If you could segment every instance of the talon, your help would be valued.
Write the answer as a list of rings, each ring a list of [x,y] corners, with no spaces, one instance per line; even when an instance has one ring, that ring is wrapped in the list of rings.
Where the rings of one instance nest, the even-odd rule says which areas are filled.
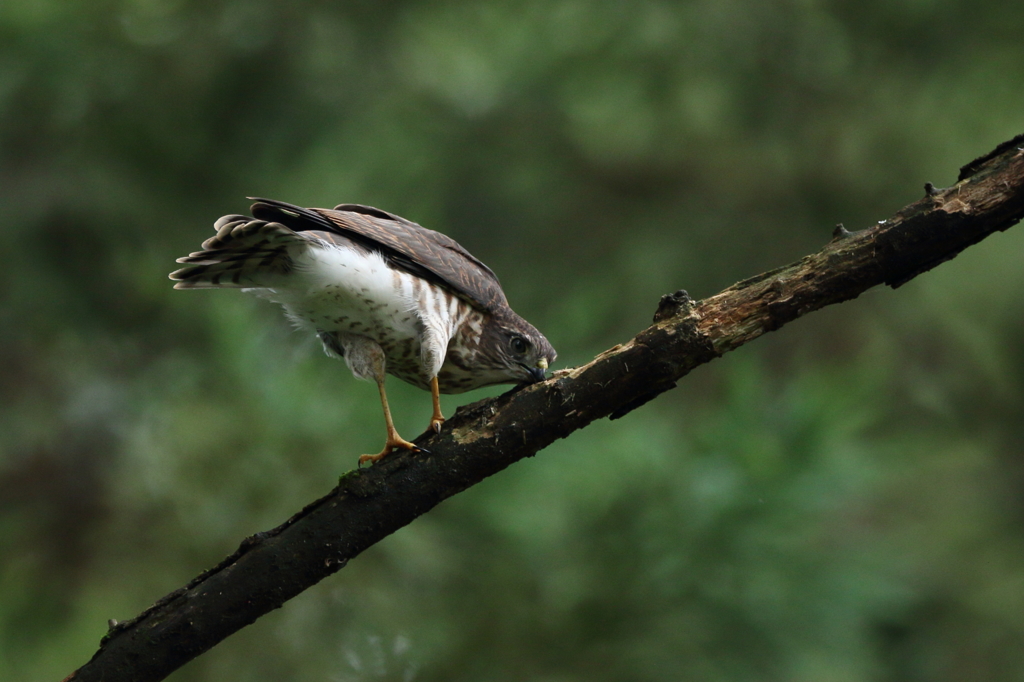
[[[445,421],[444,417],[440,418],[435,417],[431,420],[430,425],[430,429],[435,433],[440,433],[440,432]]]
[[[376,454],[364,454],[359,457],[358,464],[360,467],[366,462],[375,463],[390,454],[397,449],[403,449],[412,452],[422,452],[427,454],[431,454],[424,449],[410,442],[403,439],[395,434],[395,439],[389,438],[381,452]]]

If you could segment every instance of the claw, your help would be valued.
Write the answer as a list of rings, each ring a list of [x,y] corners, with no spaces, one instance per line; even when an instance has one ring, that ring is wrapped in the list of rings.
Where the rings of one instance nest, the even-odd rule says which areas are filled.
[[[377,380],[387,431],[387,436],[384,448],[380,453],[361,455],[358,460],[358,466],[368,463],[375,463],[390,454],[397,449],[402,449],[417,453],[432,454],[427,450],[404,439],[399,436],[394,426],[384,387],[383,373],[381,370]],[[426,434],[439,433],[445,420],[440,410],[437,379],[435,376],[431,381],[431,390],[433,398],[434,414]]]
[[[386,443],[384,448],[380,453],[374,454],[367,454],[359,456],[358,467],[368,462],[375,463],[398,449],[403,449],[411,452],[431,454],[426,450],[416,445],[399,437],[395,434],[395,439],[389,439]]]

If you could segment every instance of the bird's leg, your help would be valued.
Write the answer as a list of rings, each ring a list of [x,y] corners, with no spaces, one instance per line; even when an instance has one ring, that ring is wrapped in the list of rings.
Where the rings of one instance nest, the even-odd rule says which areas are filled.
[[[433,416],[430,423],[430,430],[436,433],[439,433],[443,424],[445,419],[441,410],[439,396],[439,386],[436,374],[431,380],[430,384],[432,396],[433,408]]]
[[[387,433],[386,442],[382,451],[375,455],[361,455],[358,461],[359,465],[369,462],[373,463],[383,458],[397,448],[413,451],[423,451],[418,446],[401,438],[394,426],[385,390],[383,376],[375,377],[379,391],[386,423]]]

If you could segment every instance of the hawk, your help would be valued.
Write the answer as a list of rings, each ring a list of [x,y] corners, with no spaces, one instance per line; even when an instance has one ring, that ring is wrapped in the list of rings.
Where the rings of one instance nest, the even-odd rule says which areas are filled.
[[[385,445],[379,454],[360,456],[359,464],[378,461],[396,449],[421,450],[396,432],[385,392],[385,373],[432,392],[433,414],[429,427],[438,432],[444,421],[438,394],[459,393],[485,386],[507,383],[530,383],[541,381],[557,354],[545,337],[510,308],[495,273],[451,238],[383,210],[356,204],[340,204],[333,209],[303,208],[279,201],[255,198],[249,216],[233,214],[221,217],[215,224],[216,235],[202,243],[202,249],[176,261],[187,265],[169,275],[177,289],[238,288],[281,304],[288,318],[299,328],[316,333],[329,357],[343,358],[355,377],[377,382],[387,430]]]

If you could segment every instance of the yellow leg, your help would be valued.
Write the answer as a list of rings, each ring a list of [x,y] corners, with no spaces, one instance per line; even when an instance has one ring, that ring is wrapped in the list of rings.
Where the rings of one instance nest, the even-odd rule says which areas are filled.
[[[386,442],[382,451],[375,455],[361,455],[358,461],[359,465],[369,462],[376,462],[389,454],[397,448],[413,451],[420,451],[421,449],[414,444],[401,438],[395,429],[385,391],[383,377],[377,380],[377,382],[386,423],[387,433]]]
[[[433,403],[433,416],[430,423],[430,429],[437,433],[439,433],[445,420],[441,410],[439,398],[439,389],[437,376],[432,378],[430,383]]]

